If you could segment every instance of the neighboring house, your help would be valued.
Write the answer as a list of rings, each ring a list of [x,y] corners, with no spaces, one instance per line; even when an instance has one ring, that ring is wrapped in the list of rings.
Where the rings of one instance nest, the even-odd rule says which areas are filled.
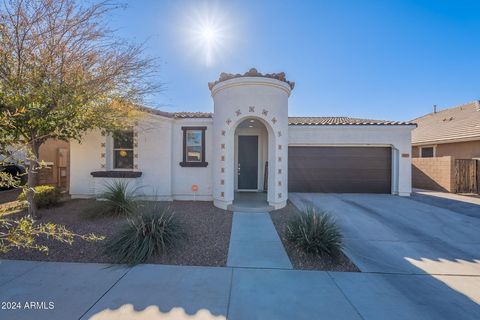
[[[142,188],[142,193],[151,198],[166,200],[213,200],[216,206],[225,209],[229,207],[239,191],[266,192],[268,204],[276,209],[286,205],[289,192],[382,193],[409,196],[411,191],[411,130],[416,126],[412,123],[337,117],[288,117],[288,100],[295,84],[287,81],[283,73],[262,75],[252,68],[248,73],[235,75],[222,73],[219,80],[208,84],[214,103],[214,113],[199,113],[183,112],[171,113],[145,108],[145,114],[133,128],[111,135],[98,131],[89,132],[81,143],[71,142],[71,161],[70,194],[77,198],[93,197],[112,179],[125,179]]]
[[[44,144],[42,144],[39,150],[39,160],[43,162],[46,165],[38,172],[37,184],[42,185],[47,184],[56,186],[67,191],[69,184],[69,143],[64,141],[52,139],[48,139]]]
[[[465,159],[480,158],[480,101],[477,101],[436,112],[436,111],[411,121],[417,124],[417,128],[412,133],[412,157],[436,157],[451,156],[460,159]]]
[[[480,159],[480,100],[440,111],[435,108],[433,112],[411,121],[417,124],[417,128],[412,131],[413,181],[414,187],[453,192],[474,192],[478,189],[476,180],[477,172],[475,159]]]
[[[47,139],[41,146],[39,150],[39,161],[41,165],[37,175],[37,185],[51,185],[56,186],[64,190],[68,190],[69,182],[69,143],[67,142],[53,139]],[[6,163],[2,163],[5,171],[15,176],[19,174],[23,174],[23,182],[27,181],[25,174],[26,170],[25,168],[28,164],[29,161],[26,159],[25,150],[12,146],[10,152],[15,151],[13,155],[6,159],[5,160],[1,154],[0,159]]]

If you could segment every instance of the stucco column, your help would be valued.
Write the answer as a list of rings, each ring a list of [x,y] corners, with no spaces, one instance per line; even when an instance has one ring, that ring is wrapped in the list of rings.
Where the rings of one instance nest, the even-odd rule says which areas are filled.
[[[241,76],[214,83],[211,87],[214,103],[214,113],[213,122],[214,140],[212,148],[213,152],[213,191],[214,205],[223,209],[227,209],[234,199],[234,176],[236,172],[234,166],[234,151],[235,145],[234,138],[236,126],[245,119],[252,118],[260,120],[267,127],[268,137],[268,159],[269,163],[268,178],[268,192],[267,199],[270,205],[277,209],[285,206],[288,195],[287,183],[288,155],[288,99],[294,84],[270,77],[254,76]]]

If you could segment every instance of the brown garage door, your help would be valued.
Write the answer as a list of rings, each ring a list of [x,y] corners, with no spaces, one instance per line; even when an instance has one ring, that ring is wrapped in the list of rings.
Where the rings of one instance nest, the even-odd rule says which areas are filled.
[[[391,193],[391,148],[387,147],[293,147],[289,148],[288,165],[288,192],[313,192],[336,193]]]

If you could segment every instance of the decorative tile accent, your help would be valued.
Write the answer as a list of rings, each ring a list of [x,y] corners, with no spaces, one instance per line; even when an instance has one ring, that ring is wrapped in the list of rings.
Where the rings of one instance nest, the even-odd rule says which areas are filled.
[[[138,169],[138,165],[136,163],[134,166],[134,169]]]
[[[282,186],[282,181],[278,181],[278,186]]]
[[[138,147],[138,143],[135,142],[134,144],[134,148],[137,148]]]
[[[278,197],[279,199],[282,198],[282,193],[278,193]]]
[[[229,124],[233,121],[231,119],[227,119],[226,122],[227,125],[231,125]]]
[[[224,192],[221,192],[220,195],[223,199],[224,196]]]
[[[225,149],[225,144],[222,143],[221,145],[221,149]]]
[[[273,125],[274,124],[278,121],[277,120],[274,116],[271,121],[272,121]]]
[[[101,164],[101,168],[104,169],[105,168],[105,164]]]
[[[278,157],[278,162],[281,162],[282,161],[282,157]]]
[[[278,146],[278,150],[282,150],[282,145],[280,143]]]
[[[249,106],[249,112],[255,112],[255,106]]]
[[[223,166],[221,169],[221,173],[224,173],[225,172],[225,168]]]
[[[267,116],[269,111],[265,109],[262,110],[262,115]]]
[[[105,158],[105,153],[101,153],[101,158]]]
[[[224,179],[220,180],[220,184],[223,185],[224,185],[224,180],[222,180]]]
[[[103,136],[107,135],[106,134],[106,133],[103,129],[101,132],[102,137]]]
[[[136,126],[138,126],[138,121],[135,121],[134,124]]]
[[[225,156],[222,155],[221,157],[221,161],[225,161]]]
[[[281,137],[282,135],[281,131],[278,131],[278,137]]]
[[[138,153],[134,154],[134,158],[138,158],[138,154],[136,154]]]
[[[278,174],[282,174],[282,169],[278,169]]]
[[[106,143],[102,142],[101,145],[101,146],[103,149],[106,145]]]
[[[236,116],[239,117],[237,116],[241,115],[241,112],[239,108],[238,110],[235,111]]]
[[[138,132],[135,131],[134,134],[135,137],[138,137]]]
[[[225,136],[226,135],[226,131],[224,130],[222,130],[221,133],[222,136]]]

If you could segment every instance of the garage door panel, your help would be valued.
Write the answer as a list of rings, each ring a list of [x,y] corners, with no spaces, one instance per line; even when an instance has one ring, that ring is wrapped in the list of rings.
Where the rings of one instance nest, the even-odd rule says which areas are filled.
[[[375,180],[384,181],[386,174],[390,174],[390,170],[386,171],[376,170],[372,169],[358,170],[351,170],[348,175],[340,176],[333,168],[328,170],[315,171],[314,169],[300,170],[293,170],[289,174],[292,178],[288,179],[299,180],[334,180],[349,181],[356,180],[365,181],[365,174],[369,175],[368,180],[371,181]],[[346,167],[345,170],[349,170]]]
[[[391,187],[391,149],[387,147],[289,147],[289,192],[323,192],[346,193],[390,193]]]

